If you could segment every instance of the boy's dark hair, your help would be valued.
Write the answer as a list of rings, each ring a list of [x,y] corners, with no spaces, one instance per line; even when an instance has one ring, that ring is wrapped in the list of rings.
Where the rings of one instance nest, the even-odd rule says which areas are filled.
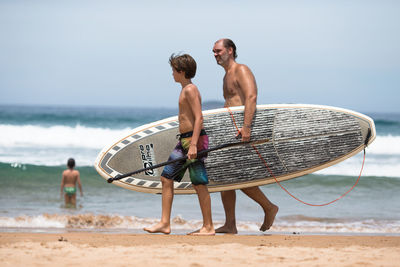
[[[196,70],[197,66],[196,62],[191,56],[187,54],[179,55],[172,54],[169,59],[169,63],[175,70],[179,72],[182,71],[185,73],[185,77],[186,79],[190,79],[194,77],[196,73]]]
[[[236,49],[236,45],[234,43],[231,39],[223,39],[223,43],[224,47],[228,49],[228,48],[232,48],[233,50],[233,54],[235,60],[237,57]]]
[[[73,158],[69,158],[71,159],[68,159],[67,166],[71,169],[75,167],[75,160]]]

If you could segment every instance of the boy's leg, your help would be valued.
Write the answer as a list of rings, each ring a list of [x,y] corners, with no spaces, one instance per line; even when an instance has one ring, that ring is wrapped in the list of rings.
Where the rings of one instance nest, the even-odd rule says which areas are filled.
[[[211,199],[206,185],[192,185],[195,189],[198,196],[200,206],[203,218],[203,225],[201,229],[192,233],[189,234],[191,235],[215,235],[215,232],[212,220],[211,205]]]
[[[170,219],[174,194],[174,180],[165,178],[166,177],[161,177],[162,187],[162,211],[161,222],[169,226],[170,224]]]
[[[68,195],[65,193],[64,196],[65,206],[66,206],[70,203],[70,199]]]
[[[76,207],[76,194],[74,194],[70,196],[70,202],[73,207]]]
[[[73,196],[69,195],[65,193],[64,197],[65,199],[65,207],[68,208],[72,208],[76,207],[76,199],[73,199]]]
[[[161,233],[168,234],[171,232],[170,223],[170,218],[174,193],[174,189],[173,185],[174,181],[172,179],[168,179],[164,177],[161,177],[162,187],[162,214],[160,222],[158,224],[151,226],[153,227],[147,227],[143,229],[146,231],[152,233]]]

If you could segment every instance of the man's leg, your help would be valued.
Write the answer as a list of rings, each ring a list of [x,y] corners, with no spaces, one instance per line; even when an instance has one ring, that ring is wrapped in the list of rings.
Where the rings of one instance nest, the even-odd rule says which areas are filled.
[[[225,191],[221,192],[221,197],[225,213],[225,224],[222,226],[216,229],[216,233],[223,233],[236,234],[237,232],[235,214],[235,210],[236,194],[235,190],[228,190],[230,191]]]
[[[260,189],[259,187],[255,186],[256,187],[252,187],[241,189],[244,193],[259,204],[263,209],[265,214],[264,221],[261,227],[260,226],[260,231],[265,231],[269,229],[272,225],[274,221],[276,215],[279,209],[278,206],[274,205],[265,195]]]
[[[164,177],[161,177],[162,187],[162,212],[161,219],[159,223],[153,226],[148,228],[144,228],[145,231],[152,233],[161,233],[168,234],[171,232],[170,223],[170,219],[174,194],[174,189],[173,185],[174,181],[172,179],[168,179]]]

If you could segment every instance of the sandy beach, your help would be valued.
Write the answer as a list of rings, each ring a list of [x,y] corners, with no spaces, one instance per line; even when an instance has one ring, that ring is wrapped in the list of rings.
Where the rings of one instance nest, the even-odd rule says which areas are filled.
[[[196,237],[183,235],[113,234],[82,232],[70,232],[60,234],[32,233],[0,233],[0,266],[70,266],[74,264],[81,266],[216,266],[399,266],[400,258],[400,236],[355,236],[321,235],[221,235],[210,237]]]

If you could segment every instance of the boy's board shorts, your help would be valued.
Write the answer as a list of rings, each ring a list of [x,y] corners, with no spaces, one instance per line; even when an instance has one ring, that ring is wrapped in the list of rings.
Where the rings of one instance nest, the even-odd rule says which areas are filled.
[[[184,175],[187,168],[189,168],[189,172],[191,181],[193,185],[205,185],[209,183],[208,178],[204,163],[205,158],[206,160],[207,154],[198,158],[190,160],[188,159],[180,161],[167,165],[164,169],[161,175],[162,176],[168,179],[172,179],[175,181],[180,182]],[[168,161],[183,157],[187,154],[189,149],[193,132],[187,132],[189,133],[180,134],[179,141],[178,143],[170,155]],[[197,153],[208,148],[208,137],[205,130],[201,130],[197,145]]]

